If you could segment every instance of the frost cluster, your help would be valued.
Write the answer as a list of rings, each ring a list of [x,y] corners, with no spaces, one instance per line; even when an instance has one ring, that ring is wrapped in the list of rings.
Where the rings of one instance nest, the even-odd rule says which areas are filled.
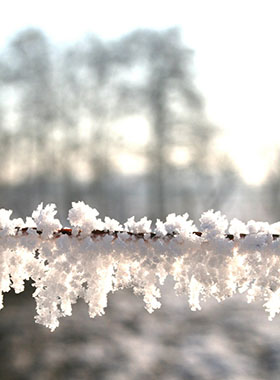
[[[145,217],[138,221],[132,216],[123,226],[115,220],[105,216],[104,222],[98,218],[99,212],[82,202],[73,202],[68,217],[73,234],[64,233],[60,221],[55,218],[56,206],[52,204],[45,207],[41,204],[25,222],[21,219],[11,219],[12,210],[0,209],[0,237],[1,241],[0,264],[0,308],[3,308],[3,294],[13,288],[16,293],[24,291],[24,281],[32,278],[35,289],[33,295],[36,301],[36,321],[48,327],[53,331],[59,324],[59,317],[71,315],[73,304],[82,297],[88,305],[90,316],[102,315],[107,305],[108,292],[130,287],[135,293],[143,296],[146,309],[151,312],[160,307],[160,287],[168,275],[174,277],[176,294],[186,294],[191,310],[199,310],[201,302],[212,296],[219,302],[238,292],[246,292],[249,302],[260,299],[264,300],[264,306],[271,320],[280,310],[280,241],[275,234],[280,232],[279,223],[272,224],[250,221],[246,224],[234,218],[230,223],[220,212],[208,211],[202,214],[198,229],[188,218],[188,214],[180,215],[170,214],[164,222],[157,220],[155,228],[152,228],[152,222]],[[232,234],[234,239],[230,238],[226,234]]]

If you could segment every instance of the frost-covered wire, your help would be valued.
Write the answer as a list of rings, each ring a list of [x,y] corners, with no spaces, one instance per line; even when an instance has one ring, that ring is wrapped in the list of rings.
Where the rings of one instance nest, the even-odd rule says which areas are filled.
[[[152,222],[145,217],[136,222],[133,216],[123,225],[107,216],[103,222],[98,216],[98,211],[81,202],[73,202],[68,217],[70,228],[63,228],[59,220],[55,218],[56,208],[53,203],[45,207],[41,204],[25,222],[21,219],[11,219],[12,210],[0,209],[0,308],[3,308],[3,293],[13,288],[16,293],[24,291],[24,281],[31,279],[35,288],[33,295],[36,301],[37,315],[34,320],[54,330],[59,324],[59,318],[72,314],[72,306],[79,298],[83,298],[89,307],[89,315],[93,317],[104,314],[108,293],[125,288],[132,288],[135,293],[143,296],[146,309],[151,312],[160,307],[160,288],[169,274],[174,278],[176,294],[186,294],[191,310],[200,310],[201,302],[212,296],[219,302],[238,292],[246,292],[248,301],[262,299],[270,320],[280,311],[280,241],[279,237],[280,223],[272,224],[250,221],[246,224],[234,219],[229,223],[221,213],[211,210],[202,214],[198,228],[188,218],[188,214],[181,215],[169,214],[164,222],[158,220],[152,229]]]

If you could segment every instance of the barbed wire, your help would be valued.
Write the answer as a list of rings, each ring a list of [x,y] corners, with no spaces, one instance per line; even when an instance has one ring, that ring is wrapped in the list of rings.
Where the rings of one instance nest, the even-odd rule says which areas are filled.
[[[151,240],[164,239],[169,240],[176,237],[180,235],[178,232],[167,233],[166,235],[159,235],[154,232],[137,233],[123,230],[119,231],[99,230],[93,230],[89,235],[93,238],[109,236],[117,237],[122,234],[126,234],[137,239]],[[65,227],[53,232],[53,238],[58,238],[63,235],[74,236],[72,228]],[[35,227],[23,227],[25,228],[16,227],[16,236],[21,232],[23,235],[28,234],[29,229],[36,231],[40,235],[44,232]],[[228,233],[224,235],[224,238],[230,240],[235,240],[237,236]],[[264,234],[271,235],[273,240],[280,238],[280,234],[270,234],[264,231]],[[199,237],[203,237],[203,232],[199,231],[194,231],[191,233]],[[239,233],[239,239],[245,239],[249,235],[253,235],[251,234]],[[79,230],[75,236],[77,237],[81,236],[82,230]],[[255,236],[260,233],[254,233]]]

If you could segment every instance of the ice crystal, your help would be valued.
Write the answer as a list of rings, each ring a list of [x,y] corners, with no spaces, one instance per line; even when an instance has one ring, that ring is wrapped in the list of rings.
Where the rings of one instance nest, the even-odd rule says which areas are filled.
[[[33,294],[36,301],[36,321],[48,327],[53,331],[59,324],[59,318],[72,314],[72,305],[81,297],[88,304],[90,317],[104,314],[107,303],[108,293],[121,289],[131,287],[136,294],[142,295],[147,311],[151,312],[160,307],[160,288],[169,274],[174,278],[176,293],[186,294],[191,310],[200,310],[202,300],[212,297],[219,301],[223,300],[237,292],[247,292],[248,302],[262,299],[271,320],[280,310],[280,241],[275,234],[280,230],[279,223],[272,224],[250,221],[246,224],[236,219],[229,222],[221,212],[208,211],[202,214],[199,227],[195,227],[192,221],[188,219],[188,214],[181,215],[169,214],[164,222],[157,220],[155,228],[151,226],[152,222],[145,217],[138,221],[132,216],[123,226],[117,221],[108,217],[103,221],[98,218],[99,212],[82,202],[73,202],[68,217],[72,230],[63,230],[60,221],[54,217],[57,211],[54,204],[40,205],[24,223],[22,219],[11,219],[12,210],[0,209],[0,235],[1,243],[0,266],[0,308],[3,308],[3,294],[13,288],[16,293],[23,292],[25,280],[32,279],[36,289]]]

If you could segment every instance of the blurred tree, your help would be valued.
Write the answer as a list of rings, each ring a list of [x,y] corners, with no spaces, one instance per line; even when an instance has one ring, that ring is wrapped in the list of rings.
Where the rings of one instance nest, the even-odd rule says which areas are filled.
[[[151,128],[151,137],[147,151],[148,156],[149,208],[151,216],[163,218],[174,205],[172,198],[176,187],[180,189],[181,195],[188,208],[195,213],[198,205],[204,204],[203,197],[207,199],[208,207],[217,204],[217,194],[219,194],[219,204],[225,199],[225,186],[229,192],[235,177],[234,171],[228,161],[224,171],[227,175],[225,181],[216,181],[210,173],[211,163],[211,155],[215,155],[213,149],[213,143],[218,131],[205,118],[203,111],[203,99],[193,84],[192,65],[192,51],[183,44],[178,28],[164,31],[139,30],[127,35],[113,46],[113,57],[128,73],[127,78],[121,77],[121,81],[116,83],[119,96],[119,103],[118,112],[144,114],[148,120]],[[173,148],[187,148],[189,155],[189,161],[184,171],[170,162],[170,154]],[[132,76],[140,67],[140,76]],[[215,175],[221,174],[221,167],[217,168]],[[220,179],[225,178],[220,175]]]
[[[280,220],[280,177],[279,168],[276,164],[271,170],[263,186],[262,186],[260,195],[261,199],[261,204],[264,208],[273,222]],[[280,152],[278,152],[277,158],[274,162],[279,162],[280,156]]]
[[[218,131],[204,117],[202,97],[194,86],[192,70],[192,51],[184,45],[177,29],[162,31],[138,30],[114,41],[105,41],[93,36],[69,48],[61,50],[50,45],[45,35],[37,29],[28,29],[18,34],[11,42],[6,52],[0,59],[0,80],[6,92],[10,89],[15,121],[8,120],[5,129],[10,137],[12,155],[17,162],[13,161],[11,167],[18,168],[17,176],[28,191],[26,196],[32,208],[41,200],[57,202],[63,210],[68,209],[70,201],[81,199],[94,204],[105,213],[121,218],[127,214],[123,211],[128,202],[129,194],[138,192],[141,198],[135,198],[145,213],[142,189],[143,177],[138,176],[137,182],[133,184],[126,177],[122,186],[113,151],[118,154],[124,151],[140,155],[147,160],[146,174],[148,211],[151,217],[164,217],[167,212],[190,210],[193,216],[203,207],[219,206],[232,187],[234,175],[231,165],[224,160],[217,163],[213,144]],[[115,139],[113,129],[115,122],[134,114],[147,120],[150,130],[150,137],[146,147],[135,148],[122,141]],[[184,151],[188,157],[182,165],[171,157],[179,151]],[[2,103],[5,114],[8,105]]]
[[[108,214],[112,203],[108,202],[112,179],[111,174],[113,168],[110,164],[109,154],[110,146],[110,137],[109,126],[112,121],[112,100],[114,97],[110,81],[112,73],[108,44],[104,42],[95,36],[91,36],[88,40],[68,50],[65,56],[65,72],[67,76],[67,81],[72,96],[71,106],[78,116],[77,125],[79,125],[81,133],[84,137],[81,139],[80,154],[84,156],[87,161],[89,170],[88,174],[92,180],[88,191],[91,195],[97,208]]]
[[[26,175],[30,184],[33,188],[34,194],[37,202],[39,201],[39,197],[51,190],[46,187],[51,183],[50,179],[53,175],[53,169],[55,166],[53,162],[53,147],[50,143],[50,139],[57,117],[57,102],[54,82],[50,48],[46,37],[39,31],[35,29],[29,29],[20,33],[11,41],[6,58],[7,62],[7,68],[6,85],[14,88],[14,98],[17,117],[17,121],[14,126],[14,130],[16,133],[15,144],[17,144],[17,154],[21,157],[23,169],[25,168]]]
[[[61,64],[59,51],[52,48],[46,37],[39,29],[27,29],[17,34],[12,40],[2,59],[2,81],[6,87],[6,93],[9,88],[13,90],[13,98],[16,120],[13,130],[13,143],[16,147],[17,163],[21,170],[25,182],[23,192],[25,196],[25,204],[32,210],[40,201],[58,201],[64,209],[69,208],[69,200],[73,196],[71,165],[69,165],[71,153],[76,145],[76,137],[73,128],[78,118],[73,120],[72,109],[69,105],[66,81],[64,74],[64,68]]]

